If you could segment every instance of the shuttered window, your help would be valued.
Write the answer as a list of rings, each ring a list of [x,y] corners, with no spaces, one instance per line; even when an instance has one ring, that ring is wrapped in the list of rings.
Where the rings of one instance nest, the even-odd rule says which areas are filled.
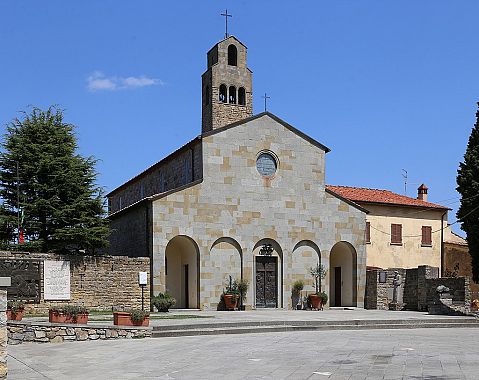
[[[430,226],[422,226],[422,239],[421,243],[422,245],[431,246],[432,244],[432,227]]]
[[[366,226],[365,239],[366,243],[370,243],[370,222],[366,222]]]
[[[402,225],[400,224],[391,224],[391,244],[402,244]]]

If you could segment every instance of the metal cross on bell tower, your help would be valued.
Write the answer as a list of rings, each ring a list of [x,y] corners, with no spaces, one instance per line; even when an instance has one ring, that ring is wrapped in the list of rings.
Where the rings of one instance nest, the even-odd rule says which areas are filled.
[[[262,95],[262,97],[264,100],[264,112],[268,111],[267,110],[267,100],[271,98],[269,95],[268,97],[266,92],[263,97]]]
[[[232,15],[227,13],[229,12],[227,10],[226,8],[225,13],[223,13],[220,15],[225,17],[225,38],[228,38],[229,34],[228,33],[228,17],[232,17]]]

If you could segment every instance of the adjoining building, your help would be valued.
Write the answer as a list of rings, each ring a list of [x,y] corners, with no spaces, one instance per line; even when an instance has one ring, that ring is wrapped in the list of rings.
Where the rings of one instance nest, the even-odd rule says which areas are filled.
[[[433,267],[444,268],[443,257],[445,229],[447,224],[448,207],[429,202],[427,201],[428,189],[423,183],[418,189],[418,195],[416,199],[385,190],[340,186],[326,186],[327,189],[361,206],[369,212],[366,217],[366,233],[365,238],[366,244],[367,266],[379,268],[414,268],[425,265]]]
[[[362,207],[325,187],[325,162],[327,147],[269,112],[253,115],[252,73],[247,64],[247,47],[232,35],[216,44],[207,54],[207,69],[202,78],[202,134],[108,194],[109,216],[113,230],[110,253],[151,257],[151,291],[155,293],[167,291],[177,299],[177,308],[216,308],[228,278],[249,280],[250,285],[245,306],[253,308],[266,307],[291,308],[291,291],[294,280],[303,279],[308,293],[314,290],[310,271],[319,261],[328,271],[322,287],[330,295],[330,306],[364,306],[366,259],[364,241],[367,211]]]

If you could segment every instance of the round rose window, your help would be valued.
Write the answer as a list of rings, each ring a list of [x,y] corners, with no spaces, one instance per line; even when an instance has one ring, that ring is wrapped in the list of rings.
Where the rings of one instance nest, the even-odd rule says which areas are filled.
[[[262,153],[258,156],[257,160],[256,165],[258,171],[262,176],[269,177],[273,176],[276,172],[277,168],[277,163],[275,158],[271,154],[267,153]]]

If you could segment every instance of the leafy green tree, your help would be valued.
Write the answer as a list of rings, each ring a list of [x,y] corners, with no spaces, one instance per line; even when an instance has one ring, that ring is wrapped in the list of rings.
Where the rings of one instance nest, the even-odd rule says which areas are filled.
[[[457,190],[461,195],[461,204],[456,216],[461,220],[462,224],[461,228],[466,232],[466,237],[472,259],[473,280],[479,283],[479,109],[476,113],[476,122],[472,130],[468,143],[464,157],[464,161],[460,163],[457,179]]]
[[[17,118],[7,125],[7,129],[2,146],[3,150],[0,154],[0,195],[3,200],[3,207],[0,211],[5,224],[12,225],[12,215],[16,234],[17,210],[22,216],[21,228],[27,244],[35,243],[41,250],[61,252],[84,250],[93,254],[97,248],[106,246],[109,232],[108,224],[104,218],[103,190],[95,184],[97,175],[95,169],[96,160],[92,157],[84,158],[77,153],[78,148],[73,125],[64,122],[62,110],[55,107],[50,107],[46,110],[33,107],[30,113],[24,112],[21,120]],[[17,185],[20,201],[18,210]],[[12,238],[11,234],[4,236],[7,240]]]

